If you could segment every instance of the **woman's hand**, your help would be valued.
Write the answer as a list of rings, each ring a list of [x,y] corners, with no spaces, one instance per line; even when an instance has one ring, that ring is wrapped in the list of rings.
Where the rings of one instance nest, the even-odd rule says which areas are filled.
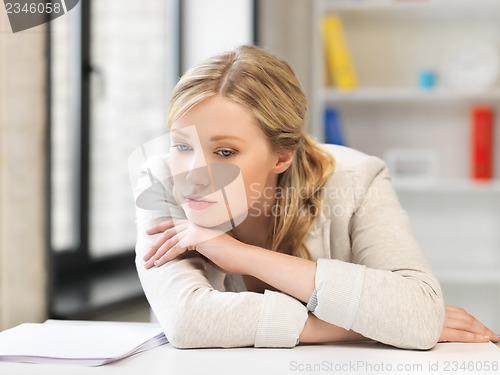
[[[439,342],[486,342],[491,341],[495,342],[499,341],[500,337],[485,326],[471,315],[461,308],[445,305],[445,318],[444,327],[440,337]]]
[[[152,235],[163,232],[163,233],[143,258],[146,262],[145,267],[149,269],[154,266],[159,267],[183,253],[187,250],[195,250],[209,259],[221,270],[230,273],[241,273],[242,255],[245,250],[249,251],[246,245],[235,239],[222,231],[201,227],[187,220],[170,220],[154,225],[146,230],[147,234]]]

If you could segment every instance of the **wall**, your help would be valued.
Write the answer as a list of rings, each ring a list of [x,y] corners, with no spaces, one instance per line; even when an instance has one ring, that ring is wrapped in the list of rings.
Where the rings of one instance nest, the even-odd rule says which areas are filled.
[[[187,69],[216,54],[233,49],[242,44],[249,44],[252,40],[252,0],[182,0],[182,6],[182,58],[181,72],[184,73]]]
[[[276,55],[286,61],[292,68],[297,76],[311,108],[312,97],[312,30],[313,32],[312,20],[313,2],[301,0],[275,0],[269,1],[263,0],[259,0],[258,9],[258,23],[259,45],[268,49]],[[309,108],[306,120],[307,127],[310,129],[311,113]]]
[[[45,321],[46,317],[46,283],[47,279],[45,237],[45,165],[46,98],[45,94],[46,86],[46,48],[45,40],[47,27],[44,25],[15,34],[11,31],[6,12],[0,11],[0,18],[0,330],[25,322]]]

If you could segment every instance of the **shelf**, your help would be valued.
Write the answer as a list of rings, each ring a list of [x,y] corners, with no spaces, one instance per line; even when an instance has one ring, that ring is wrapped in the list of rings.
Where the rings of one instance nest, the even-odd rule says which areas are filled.
[[[456,179],[458,180],[427,181],[423,182],[415,181],[405,181],[393,179],[393,187],[399,192],[425,192],[460,193],[485,193],[500,194],[500,180],[498,179],[483,183],[466,180]]]
[[[348,91],[343,91],[335,89],[323,89],[322,96],[326,102],[376,102],[397,101],[402,102],[409,101],[436,102],[464,100],[467,101],[500,101],[500,89],[496,88],[482,93],[462,93],[457,91],[440,89],[429,91],[424,91],[417,88],[361,88]]]
[[[487,5],[498,6],[499,4],[497,0],[323,0],[323,6],[325,10],[370,10],[403,9],[408,8],[413,9],[417,8],[422,10],[426,7],[437,7],[441,6],[446,7],[469,6],[473,6],[477,7],[479,5],[483,6]]]

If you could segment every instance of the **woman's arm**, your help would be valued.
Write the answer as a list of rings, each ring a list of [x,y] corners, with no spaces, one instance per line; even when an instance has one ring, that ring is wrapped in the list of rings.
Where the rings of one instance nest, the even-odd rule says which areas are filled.
[[[148,228],[146,232],[151,235],[159,234],[158,240],[145,254],[146,268],[165,265],[169,262],[185,252],[194,251],[187,248],[194,249],[209,259],[218,267],[226,272],[250,275],[299,300],[307,303],[312,295],[315,285],[316,262],[293,256],[268,250],[260,247],[246,244],[222,232],[200,227],[185,220],[167,220]]]
[[[307,320],[299,339],[303,343],[324,343],[331,342],[354,341],[364,341],[371,340],[349,329],[349,331],[321,320],[309,311]]]
[[[255,246],[245,244],[241,244],[245,249],[239,252],[241,255],[239,259],[240,267],[239,273],[253,276],[281,291],[303,302],[307,303],[312,295],[315,285],[316,262],[282,253],[272,251]]]
[[[316,270],[316,262],[280,253],[273,252],[254,246],[242,244],[247,250],[240,253],[240,273],[251,275],[284,292],[304,302],[308,302],[314,287],[314,282]],[[499,335],[490,330],[474,317],[461,308],[446,305],[444,328],[438,341],[443,342],[484,342],[491,341],[496,342],[500,339]],[[313,343],[344,341],[371,340],[356,332],[339,327],[319,319],[314,314],[310,313],[300,337],[300,342]],[[281,272],[276,272],[277,268]]]
[[[241,251],[240,264],[240,273],[251,275],[284,292],[306,303],[308,303],[315,286],[316,262],[301,258],[281,253],[274,252],[269,250],[254,246],[241,244],[246,247],[246,251]],[[318,343],[369,340],[369,339],[356,332],[339,327],[319,319],[313,314],[309,312],[304,328],[299,338],[300,342],[307,343]]]
[[[274,252],[255,246],[244,244],[225,234],[216,237],[197,245],[197,251],[206,256],[218,267],[224,270],[253,276],[264,281],[279,290],[304,302],[308,301],[313,290],[316,268],[316,262],[280,253]],[[309,312],[303,329],[299,337],[300,342],[311,343],[318,343],[344,341],[367,340],[363,336],[353,331],[347,330],[321,320]],[[178,255],[174,249],[162,256],[163,252],[158,250],[163,243],[167,243],[169,236],[163,236],[157,244],[145,255],[151,265],[149,257],[162,259],[161,264],[167,266],[180,255],[192,252],[193,251],[182,251]],[[167,221],[151,228],[148,233],[167,233],[174,223]],[[276,316],[277,310],[284,307],[274,306]]]

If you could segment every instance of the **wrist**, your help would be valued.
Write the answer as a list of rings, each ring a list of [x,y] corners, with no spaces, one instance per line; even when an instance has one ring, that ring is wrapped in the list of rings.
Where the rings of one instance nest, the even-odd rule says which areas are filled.
[[[306,321],[303,329],[300,335],[299,336],[299,342],[308,343],[313,343],[318,342],[316,339],[315,332],[316,330],[315,325],[317,318],[310,312],[308,312],[308,317]]]
[[[255,246],[249,245],[239,241],[238,261],[237,259],[238,265],[238,274],[252,275],[251,271],[252,269],[251,265],[252,263],[252,258],[255,253]]]
[[[316,317],[313,313],[309,312],[304,328],[299,337],[299,342],[310,343],[322,343],[331,342],[354,341],[358,341],[371,340],[352,330],[347,330],[324,321]]]

